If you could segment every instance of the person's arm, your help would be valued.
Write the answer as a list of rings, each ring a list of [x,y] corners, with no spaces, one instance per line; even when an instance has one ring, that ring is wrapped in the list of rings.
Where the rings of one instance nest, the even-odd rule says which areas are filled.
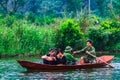
[[[50,61],[53,61],[57,59],[54,57],[49,57],[45,55],[40,58]]]
[[[48,56],[44,55],[40,58],[45,59],[47,59]]]
[[[79,54],[85,51],[86,47],[80,50],[74,51],[73,54],[79,53]]]
[[[77,59],[73,56],[70,54],[68,54],[69,59],[72,61],[77,61]]]

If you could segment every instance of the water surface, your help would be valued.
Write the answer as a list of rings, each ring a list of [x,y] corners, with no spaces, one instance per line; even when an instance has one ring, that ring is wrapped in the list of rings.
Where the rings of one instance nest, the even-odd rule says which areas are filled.
[[[33,58],[19,58],[15,59],[17,58],[4,59],[0,59],[0,80],[116,80],[120,79],[120,62],[119,64],[120,59],[119,57],[115,57],[112,62],[111,65],[115,67],[113,69],[109,68],[102,68],[88,69],[76,70],[72,71],[58,72],[27,72],[27,70],[21,67],[16,61],[17,60],[27,60],[35,62],[42,63],[42,60],[40,58],[36,57],[31,57]]]

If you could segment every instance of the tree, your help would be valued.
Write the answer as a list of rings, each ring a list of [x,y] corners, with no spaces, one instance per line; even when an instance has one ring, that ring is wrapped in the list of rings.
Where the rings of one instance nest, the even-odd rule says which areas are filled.
[[[82,44],[81,41],[82,43],[82,38],[83,34],[80,30],[79,26],[73,21],[73,20],[69,19],[63,22],[58,30],[57,32],[56,30],[56,39],[55,37],[56,41],[55,39],[56,47],[59,48],[64,49],[65,47],[69,45],[70,46],[75,48],[79,48],[77,47],[81,48]]]
[[[68,12],[74,14],[72,15],[76,15],[77,11],[80,11],[82,8],[82,4],[83,0],[65,0],[66,2],[66,9]]]
[[[119,17],[120,15],[119,16],[120,10],[120,0],[95,0],[97,4],[97,8],[95,9],[98,9],[98,12],[97,12],[99,16],[103,17],[107,17],[115,19]]]
[[[120,18],[120,13],[119,15],[120,11],[120,0],[112,0],[112,1],[114,12],[116,15],[116,16]]]
[[[107,1],[109,0],[96,0],[97,5],[98,9],[98,13],[100,13],[98,15],[102,17],[104,17],[108,16],[108,11],[107,6],[109,2]]]
[[[7,15],[14,14],[15,14],[20,7],[24,6],[27,1],[30,1],[28,0],[0,0],[0,5],[3,9]]]

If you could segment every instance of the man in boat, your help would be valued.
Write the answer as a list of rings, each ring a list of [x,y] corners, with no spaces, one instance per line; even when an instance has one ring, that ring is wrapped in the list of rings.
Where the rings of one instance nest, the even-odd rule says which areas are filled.
[[[87,44],[87,46],[81,50],[75,51],[74,50],[73,54],[80,53],[84,53],[83,57],[81,57],[80,61],[81,65],[83,63],[91,63],[95,60],[94,59],[90,54],[89,56],[89,53],[95,55],[96,55],[95,50],[95,49],[92,45],[92,41],[91,40],[87,40],[86,46]]]
[[[64,55],[63,51],[60,49],[58,49],[56,55],[56,63],[55,61],[56,65],[65,65],[67,61],[66,57]]]
[[[66,56],[67,60],[67,64],[75,64],[76,60],[77,62],[77,58],[75,58],[72,54],[72,50],[73,50],[71,46],[67,46],[64,51],[64,55]]]
[[[43,63],[46,64],[55,65],[56,58],[55,54],[55,50],[52,48],[49,49],[49,54],[45,55],[44,54],[41,58],[43,59]]]

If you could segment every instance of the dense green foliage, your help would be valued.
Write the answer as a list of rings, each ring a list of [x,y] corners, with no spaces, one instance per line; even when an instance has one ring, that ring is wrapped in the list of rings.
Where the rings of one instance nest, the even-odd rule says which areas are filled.
[[[93,18],[87,18],[87,17],[83,19],[82,16],[76,20],[76,18],[74,19],[67,19],[53,18],[47,17],[50,21],[50,23],[46,23],[46,24],[43,23],[41,24],[42,21],[38,21],[38,23],[37,23],[33,21],[32,23],[32,19],[36,19],[34,20],[38,19],[33,17],[34,18],[27,18],[25,18],[29,16],[21,16],[23,17],[16,15],[18,16],[12,16],[2,17],[1,15],[0,20],[0,55],[4,56],[5,55],[9,55],[7,56],[13,55],[17,55],[21,54],[26,55],[32,55],[42,53],[44,54],[47,53],[49,48],[53,47],[57,48],[61,48],[64,50],[66,46],[70,45],[71,46],[75,49],[79,49],[83,48],[84,45],[86,40],[88,39],[92,39],[93,41],[93,45],[95,46],[96,50],[119,50],[120,48],[120,22],[115,20]],[[99,21],[97,24],[94,22],[98,19]],[[89,21],[91,22],[89,25]],[[39,18],[42,19],[44,18]],[[90,26],[95,26],[93,27]]]
[[[54,30],[52,28],[48,27],[38,27],[33,24],[28,24],[27,21],[23,20],[18,20],[14,22],[13,21],[11,25],[8,25],[7,23],[7,22],[5,23],[7,24],[4,24],[4,22],[2,26],[2,23],[3,21],[6,21],[6,20],[5,18],[1,23],[0,30],[0,54],[3,55],[10,55],[25,54],[32,55],[30,54],[46,53],[50,47],[54,46]],[[4,27],[4,26],[7,26],[5,25],[10,26],[12,27],[5,27]],[[14,19],[16,20],[15,17]],[[12,17],[11,18],[12,20]]]
[[[26,15],[25,19],[30,23],[33,23],[37,26],[46,25],[47,24],[54,23],[54,21],[55,23],[54,16],[38,16],[34,14],[31,13],[31,14]]]
[[[107,20],[102,22],[101,23],[98,27],[92,27],[88,29],[88,35],[90,39],[92,39],[97,50],[119,50],[120,48],[120,44],[119,46],[120,42],[120,22],[118,21],[110,21]]]
[[[82,47],[82,40],[83,34],[80,30],[79,26],[76,24],[75,23],[73,20],[69,19],[69,20],[64,21],[61,25],[59,29],[57,30],[56,37],[56,47],[60,48],[65,49],[65,47],[69,45],[70,46],[74,48],[76,48],[80,47],[78,48]]]
[[[18,0],[0,0],[0,55],[17,55],[22,54],[27,55],[43,53],[47,53],[49,48],[53,47],[57,48],[61,48],[64,50],[65,47],[69,45],[73,47],[75,50],[83,48],[87,39],[92,39],[93,41],[93,45],[95,46],[96,50],[120,50],[120,8],[120,0],[69,0]]]

